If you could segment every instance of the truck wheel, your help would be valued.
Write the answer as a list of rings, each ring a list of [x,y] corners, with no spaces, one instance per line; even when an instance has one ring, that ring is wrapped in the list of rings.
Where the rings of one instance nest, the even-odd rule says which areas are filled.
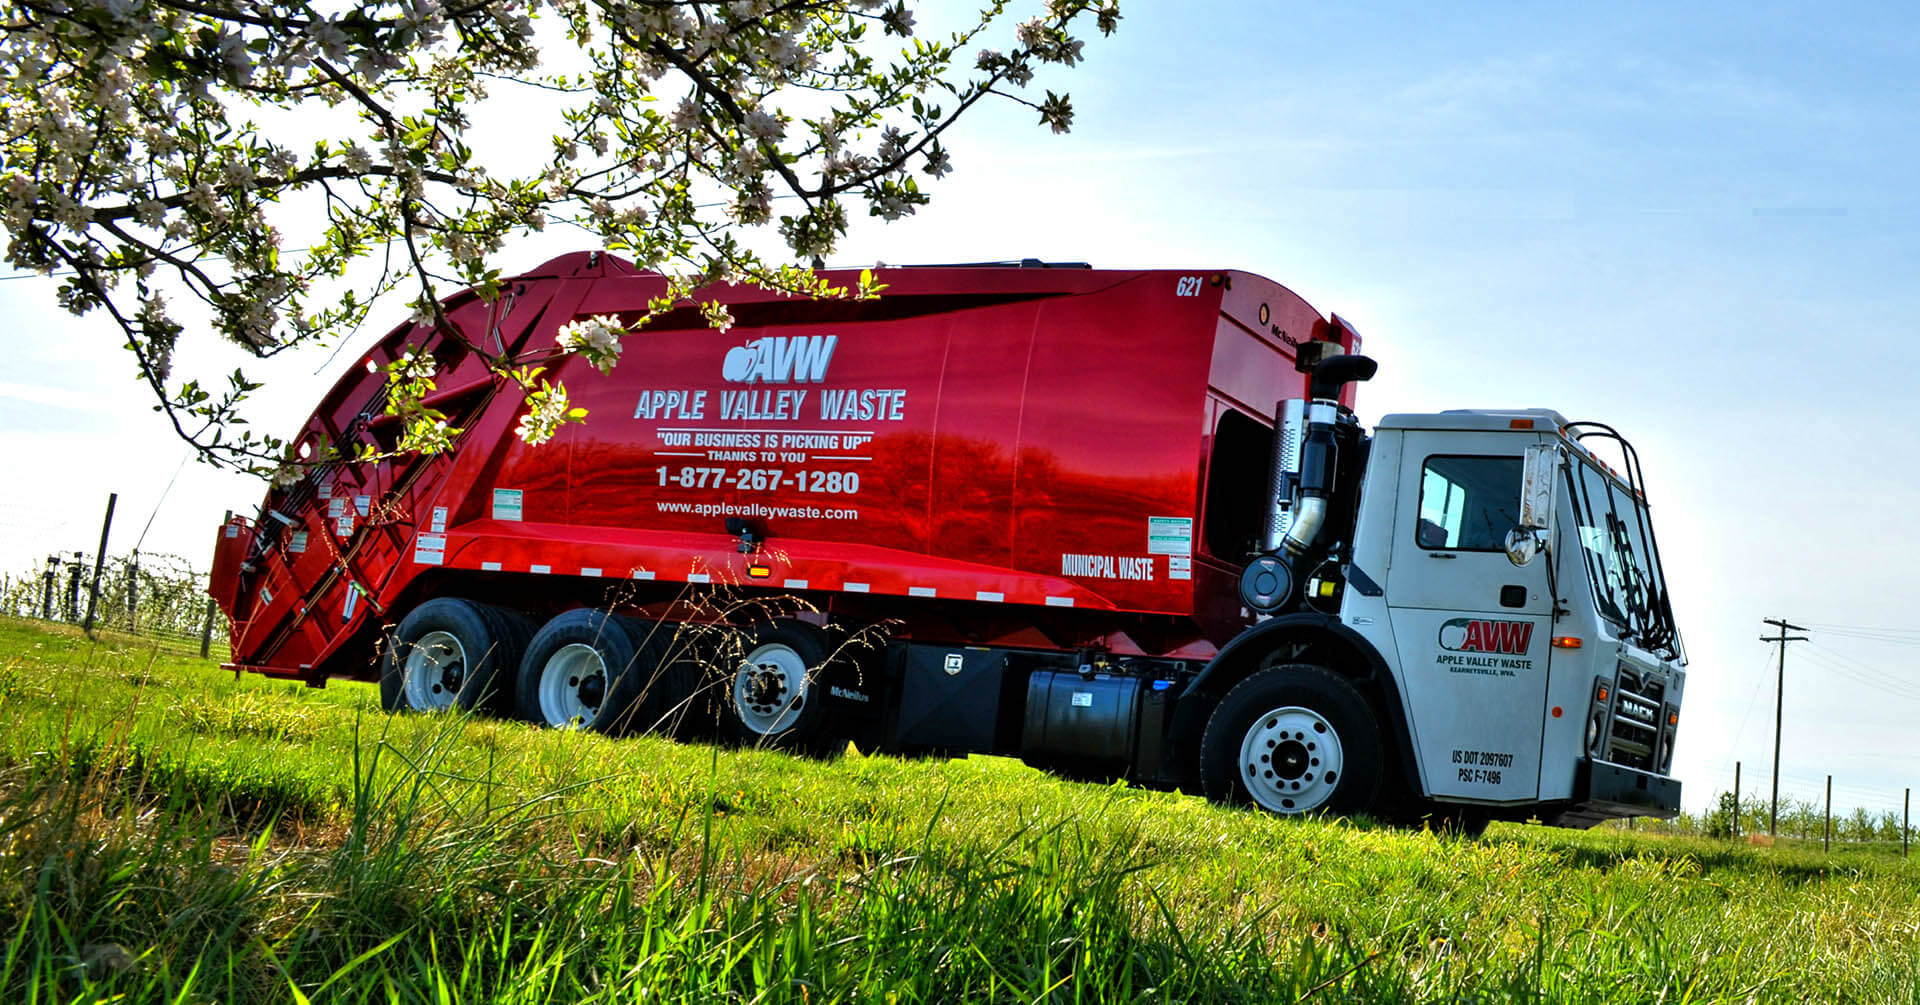
[[[723,727],[732,738],[744,744],[788,747],[822,751],[829,749],[837,737],[825,685],[818,677],[828,658],[828,647],[819,630],[807,624],[776,620],[743,633],[738,640],[741,650],[724,700]]]
[[[628,718],[612,712],[611,692],[616,684],[624,684],[645,672],[642,647],[625,621],[604,611],[582,608],[557,615],[536,633],[519,665],[517,680],[518,707],[534,723],[557,728],[592,728],[608,731]],[[599,721],[604,714],[609,722],[604,728]]]
[[[1369,810],[1381,785],[1384,757],[1378,720],[1367,701],[1347,679],[1315,665],[1283,665],[1258,672],[1232,688],[1211,714],[1202,738],[1199,767],[1202,789],[1209,799],[1238,806],[1250,802],[1282,816],[1319,812],[1350,814]]]
[[[519,660],[517,641],[523,636],[510,624],[508,613],[458,598],[434,598],[411,610],[390,636],[382,664],[381,691],[383,707],[389,711],[438,711],[451,709],[508,712],[512,668]]]
[[[660,729],[675,736],[701,680],[699,665],[687,659],[676,642],[680,626],[626,618],[619,619],[638,655],[629,670],[612,676],[600,711],[588,725],[598,733],[615,736]]]
[[[1468,840],[1477,840],[1482,836],[1493,818],[1486,811],[1477,808],[1435,804],[1430,807],[1430,811],[1421,821],[1437,834],[1448,835]]]

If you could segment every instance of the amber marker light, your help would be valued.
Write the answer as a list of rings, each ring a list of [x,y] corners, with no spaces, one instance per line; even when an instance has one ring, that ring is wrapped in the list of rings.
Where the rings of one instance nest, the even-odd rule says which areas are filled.
[[[1552,648],[1569,649],[1580,649],[1583,644],[1581,637],[1575,636],[1554,636],[1551,641]]]
[[[1670,713],[1668,719],[1668,724],[1671,726],[1677,726],[1677,713]]]
[[[759,579],[769,578],[771,574],[771,568],[763,565],[751,565],[747,567],[747,572],[750,578]]]
[[[1509,427],[1512,429],[1534,429],[1534,420],[1529,418],[1515,418],[1510,420]]]

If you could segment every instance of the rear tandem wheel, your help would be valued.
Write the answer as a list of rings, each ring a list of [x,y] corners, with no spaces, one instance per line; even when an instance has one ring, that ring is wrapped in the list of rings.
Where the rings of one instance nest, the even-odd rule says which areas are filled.
[[[517,614],[463,599],[442,597],[428,600],[411,611],[390,634],[382,656],[380,688],[383,708],[389,711],[439,711],[455,709],[503,714],[511,711],[511,681],[526,634]]]

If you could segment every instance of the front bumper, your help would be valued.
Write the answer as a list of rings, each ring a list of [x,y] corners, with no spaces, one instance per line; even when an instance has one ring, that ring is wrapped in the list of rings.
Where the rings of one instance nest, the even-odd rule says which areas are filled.
[[[1679,813],[1682,785],[1677,779],[1607,762],[1582,759],[1577,763],[1573,803],[1554,816],[1550,822],[1557,826],[1590,827],[1605,820],[1643,816],[1671,818]]]

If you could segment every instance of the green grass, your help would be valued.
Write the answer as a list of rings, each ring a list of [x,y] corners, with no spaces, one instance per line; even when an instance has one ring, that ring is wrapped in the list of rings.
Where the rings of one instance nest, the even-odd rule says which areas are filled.
[[[849,756],[825,763],[769,752],[555,733],[513,723],[380,714],[372,688],[340,684],[321,690],[224,674],[207,664],[0,619],[0,1002],[255,1002],[1008,1001],[1920,1001],[1920,868],[1875,850],[1762,849],[1705,839],[1496,825],[1477,843],[1339,821],[1294,821],[1217,808],[1189,796],[1062,782],[999,758],[948,761]]]

